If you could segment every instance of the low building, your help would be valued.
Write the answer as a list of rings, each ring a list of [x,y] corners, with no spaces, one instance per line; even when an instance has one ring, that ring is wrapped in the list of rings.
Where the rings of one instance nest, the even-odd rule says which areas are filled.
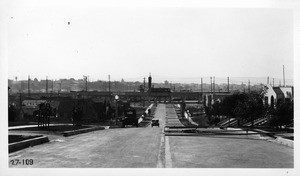
[[[203,103],[204,105],[209,107],[213,105],[216,102],[221,102],[227,97],[233,95],[233,93],[221,93],[217,92],[219,93],[211,93],[203,94]]]
[[[46,103],[46,100],[25,100],[22,102],[22,106],[28,108],[37,108],[39,104],[44,103]]]
[[[269,84],[264,87],[265,94],[264,101],[265,105],[271,106],[274,107],[277,103],[281,101],[283,102],[293,100],[293,91],[294,93],[293,87],[289,86],[289,87],[278,86],[280,87],[273,87]]]
[[[169,88],[156,88],[152,87],[150,90],[151,93],[171,93],[171,89]]]

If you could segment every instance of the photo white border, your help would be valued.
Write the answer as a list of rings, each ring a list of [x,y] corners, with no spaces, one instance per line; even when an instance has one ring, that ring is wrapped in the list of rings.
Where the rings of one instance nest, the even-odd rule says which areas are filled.
[[[26,176],[39,175],[73,175],[139,175],[163,175],[167,174],[178,175],[240,175],[270,175],[274,176],[291,175],[299,175],[299,149],[299,142],[297,139],[299,132],[295,127],[294,159],[294,169],[201,169],[203,168],[195,169],[138,169],[106,169],[100,168],[94,169],[76,168],[78,169],[58,168],[52,168],[42,169],[36,168],[32,169],[28,168],[24,169],[18,168],[8,168],[8,148],[7,144],[8,138],[8,113],[7,109],[8,99],[7,80],[8,66],[7,44],[8,40],[7,36],[7,19],[9,18],[8,13],[11,9],[11,3],[15,3],[15,1],[5,0],[0,0],[0,80],[0,126],[0,138],[1,142],[0,147],[0,175],[22,175]],[[46,0],[44,1],[38,1],[38,3],[42,3],[46,6],[55,6],[55,4],[66,7],[75,6],[88,8],[92,6],[101,6],[127,8],[152,7],[182,7],[205,8],[286,8],[294,10],[294,84],[295,100],[298,100],[299,84],[297,80],[299,80],[299,71],[300,65],[299,61],[300,37],[300,12],[299,1],[295,0],[232,0],[228,1],[220,0],[204,0],[200,1],[194,0],[190,0],[186,1],[182,0],[164,0],[158,1],[154,0],[150,1],[140,0],[128,0],[124,1],[120,0],[107,1],[85,0],[76,0],[72,1],[60,0]],[[295,126],[299,128],[299,111],[298,107],[300,107],[298,102],[294,100],[295,114],[294,116]]]

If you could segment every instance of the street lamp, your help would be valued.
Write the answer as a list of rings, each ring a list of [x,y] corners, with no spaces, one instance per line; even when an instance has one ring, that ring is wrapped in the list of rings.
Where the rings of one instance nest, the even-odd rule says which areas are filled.
[[[118,116],[118,102],[119,96],[117,95],[115,95],[116,109],[115,117],[116,116]]]

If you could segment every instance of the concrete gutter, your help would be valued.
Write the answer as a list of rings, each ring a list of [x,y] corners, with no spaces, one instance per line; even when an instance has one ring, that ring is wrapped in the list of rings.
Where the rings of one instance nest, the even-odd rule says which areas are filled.
[[[150,105],[149,106],[145,111],[146,114],[148,114],[148,110],[152,108],[153,104],[153,103]]]
[[[151,121],[147,122],[148,121],[144,121],[144,123],[148,123],[143,127],[148,127],[151,123]]]
[[[99,127],[95,127],[82,129],[69,131],[66,131],[62,133],[64,137],[65,136],[66,137],[79,134],[84,133],[85,133],[93,131],[100,130],[108,129],[110,127],[105,127],[101,126]]]
[[[9,144],[9,153],[24,149],[25,148],[32,146],[38,145],[41,144],[48,142],[49,142],[49,140],[47,136],[41,136],[43,137],[39,137],[26,140],[22,141]]]
[[[144,120],[143,119],[141,116],[138,120],[138,123],[140,123]]]
[[[275,136],[277,135],[273,132],[270,133],[270,132],[259,129],[250,129],[253,131],[259,132],[263,134],[265,134],[273,138],[275,138],[275,140],[268,140],[271,142],[277,143],[283,145],[288,146],[292,148],[294,148],[294,141],[292,140],[286,139],[279,136]]]
[[[286,139],[281,137],[277,137],[274,141],[276,143],[282,144],[283,145],[288,146],[292,148],[294,148],[294,141],[292,140]]]
[[[186,112],[184,112],[184,115],[186,119],[190,122],[190,124],[197,126],[198,126],[198,124],[192,120],[188,113]]]

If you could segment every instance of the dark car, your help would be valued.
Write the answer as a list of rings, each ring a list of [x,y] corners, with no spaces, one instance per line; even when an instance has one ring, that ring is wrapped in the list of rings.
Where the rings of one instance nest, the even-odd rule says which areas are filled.
[[[158,126],[159,128],[159,120],[157,119],[153,119],[152,122],[151,126],[153,127],[154,126]]]
[[[125,127],[126,125],[130,125],[138,127],[138,120],[136,116],[136,110],[132,109],[127,109],[126,111],[125,109],[124,116],[122,119],[122,127]]]

